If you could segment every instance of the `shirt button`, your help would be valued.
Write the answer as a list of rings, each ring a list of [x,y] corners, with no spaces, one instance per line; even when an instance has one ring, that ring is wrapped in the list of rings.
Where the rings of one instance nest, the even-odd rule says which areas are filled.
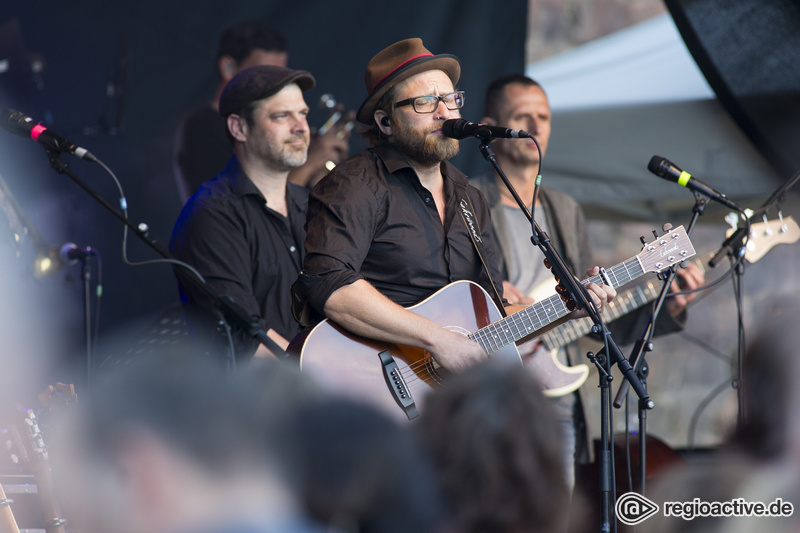
[[[288,249],[292,252],[295,252],[296,251],[296,247],[293,245]]]
[[[429,204],[431,202],[431,198],[430,197],[426,197],[425,199],[425,203]]]

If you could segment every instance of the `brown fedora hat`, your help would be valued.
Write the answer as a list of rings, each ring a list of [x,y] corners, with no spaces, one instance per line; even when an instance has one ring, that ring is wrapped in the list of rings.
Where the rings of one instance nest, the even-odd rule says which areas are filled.
[[[431,70],[441,70],[445,72],[455,85],[460,77],[461,67],[458,59],[455,55],[445,54],[435,55],[425,48],[420,38],[410,38],[392,44],[374,56],[368,64],[365,73],[365,84],[368,96],[357,112],[357,121],[368,125],[372,123],[376,105],[387,91],[398,82],[419,73]]]

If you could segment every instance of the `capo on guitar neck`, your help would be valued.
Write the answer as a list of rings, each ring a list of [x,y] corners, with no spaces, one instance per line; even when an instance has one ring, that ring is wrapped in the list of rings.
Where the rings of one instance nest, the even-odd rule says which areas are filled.
[[[613,286],[612,282],[606,271],[603,267],[599,267],[599,274],[603,280],[605,285],[609,286]]]

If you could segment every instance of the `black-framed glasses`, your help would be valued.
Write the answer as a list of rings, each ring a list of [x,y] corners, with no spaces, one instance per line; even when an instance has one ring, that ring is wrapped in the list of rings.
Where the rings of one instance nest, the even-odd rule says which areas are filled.
[[[414,97],[394,103],[393,107],[395,108],[408,105],[412,105],[414,111],[421,114],[425,114],[434,112],[438,106],[439,101],[443,102],[448,110],[454,110],[462,108],[465,100],[465,91],[456,91],[442,95],[431,95]]]

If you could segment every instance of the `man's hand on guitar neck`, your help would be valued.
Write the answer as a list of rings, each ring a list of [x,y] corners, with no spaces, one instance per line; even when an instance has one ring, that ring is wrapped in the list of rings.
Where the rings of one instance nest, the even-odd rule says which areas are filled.
[[[705,283],[704,271],[693,262],[688,262],[688,267],[677,269],[677,277],[670,287],[670,292],[677,292],[697,289]],[[677,317],[685,311],[689,303],[699,294],[695,292],[667,298],[665,304],[668,311],[672,317]]]
[[[521,310],[535,302],[533,298],[528,297],[521,291],[508,281],[503,281],[504,297],[512,305],[506,306],[507,313],[510,314]],[[603,284],[599,285],[594,283],[583,284],[598,310],[601,311],[603,306],[607,303],[612,301],[616,294],[616,290],[612,287]],[[585,310],[577,309],[565,317],[559,320],[537,332],[538,335],[549,329],[570,319],[582,318],[588,316]],[[596,266],[586,271],[584,279],[595,276],[599,273],[599,267]]]
[[[616,291],[613,287],[603,284],[599,285],[591,282],[583,285],[587,290],[588,295],[591,297],[598,312],[601,312],[606,303],[611,302],[616,296]],[[585,309],[577,309],[568,315],[569,319],[581,318],[589,316]],[[595,266],[585,273],[584,279],[598,275],[600,271],[600,266]]]
[[[503,289],[503,297],[512,305],[520,305],[527,306],[536,302],[533,298],[529,297],[509,281],[505,279],[502,283]]]

